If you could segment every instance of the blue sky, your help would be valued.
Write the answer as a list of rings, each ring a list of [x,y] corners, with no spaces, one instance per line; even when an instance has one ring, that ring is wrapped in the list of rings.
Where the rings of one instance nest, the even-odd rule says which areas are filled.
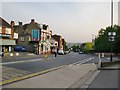
[[[14,20],[17,25],[19,20],[20,21],[24,23],[29,23],[31,19],[35,19],[35,21],[41,23],[45,23],[49,25],[51,30],[53,31],[53,34],[59,34],[63,36],[63,38],[65,38],[67,42],[84,42],[91,41],[92,37],[92,34],[97,35],[98,31],[102,28],[104,28],[109,25],[110,25],[110,2],[70,2],[46,2],[38,2],[35,0],[31,2],[26,0],[26,2],[16,2],[13,0],[3,0],[2,5],[2,17],[9,22],[12,20]],[[118,22],[117,10],[118,12],[117,6],[117,2],[115,2],[114,5],[114,24],[117,24]],[[9,1],[11,2],[8,2]]]

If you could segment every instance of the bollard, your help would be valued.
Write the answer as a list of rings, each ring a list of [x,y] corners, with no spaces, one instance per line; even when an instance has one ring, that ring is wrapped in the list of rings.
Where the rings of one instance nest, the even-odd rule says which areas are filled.
[[[10,53],[10,56],[13,56],[13,53]]]
[[[48,54],[45,54],[45,58],[48,58]]]
[[[19,53],[16,53],[16,56],[19,56]]]
[[[98,57],[100,58],[99,59],[98,68],[101,68],[101,62],[100,53]]]
[[[104,53],[102,53],[102,57],[104,57]]]

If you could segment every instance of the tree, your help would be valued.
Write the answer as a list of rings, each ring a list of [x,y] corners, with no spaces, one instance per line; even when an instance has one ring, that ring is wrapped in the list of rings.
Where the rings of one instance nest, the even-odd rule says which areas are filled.
[[[111,47],[111,43],[108,39],[108,37],[109,39],[108,32],[116,32],[117,35],[115,37],[115,41],[113,43],[113,51],[116,52],[120,52],[120,46],[119,48],[120,42],[120,26],[116,25],[112,26],[114,27],[107,26],[109,27],[106,27],[106,29],[101,29],[99,32],[99,36],[96,38],[95,39],[94,50],[100,52],[110,52]]]
[[[74,52],[78,52],[80,50],[80,46],[78,45],[74,45],[71,47]]]
[[[82,51],[86,53],[87,53],[92,50],[93,50],[93,46],[91,42],[85,42],[87,43],[83,43],[81,46],[81,51]]]

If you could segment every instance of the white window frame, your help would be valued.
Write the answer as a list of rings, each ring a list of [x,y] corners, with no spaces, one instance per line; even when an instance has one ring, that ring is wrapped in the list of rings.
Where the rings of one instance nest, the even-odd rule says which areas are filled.
[[[22,41],[25,41],[25,37],[20,37],[21,42]]]

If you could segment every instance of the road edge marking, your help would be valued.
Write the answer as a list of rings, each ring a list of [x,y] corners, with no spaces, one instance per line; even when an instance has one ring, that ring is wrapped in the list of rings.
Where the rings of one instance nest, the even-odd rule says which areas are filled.
[[[43,74],[47,73],[51,71],[57,70],[65,66],[64,64],[63,66],[61,66],[49,69],[41,71],[41,72],[32,73],[27,75],[15,78],[10,79],[0,82],[0,86],[3,85],[4,85],[14,82],[26,79],[37,76]]]

